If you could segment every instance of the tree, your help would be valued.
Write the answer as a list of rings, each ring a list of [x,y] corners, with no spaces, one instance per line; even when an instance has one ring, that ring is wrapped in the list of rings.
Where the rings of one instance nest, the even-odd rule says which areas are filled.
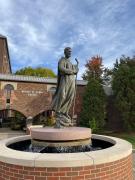
[[[50,69],[46,68],[39,67],[35,68],[30,67],[27,67],[23,68],[15,72],[16,75],[27,75],[31,76],[46,77],[56,77],[55,73]]]
[[[94,56],[88,60],[85,66],[86,68],[86,70],[82,77],[84,80],[88,80],[90,78],[94,78],[98,80],[101,80],[101,76],[103,72],[102,63],[102,57],[98,56]]]
[[[113,69],[105,68],[103,71],[102,82],[104,85],[109,86],[111,84],[113,71],[111,70]]]
[[[22,114],[20,112],[14,111],[14,117],[10,117],[10,122],[11,120],[10,127],[13,131],[14,130],[23,130],[26,126],[26,117]]]
[[[89,78],[88,85],[87,83],[86,89],[83,100],[82,109],[82,111],[80,117],[80,125],[85,127],[89,127],[95,132],[102,129],[103,128],[105,123],[104,118],[105,120],[106,97],[102,86],[99,82],[99,81],[93,78]]]
[[[104,127],[105,123],[106,105],[106,96],[101,83],[103,83],[102,75],[103,73],[102,57],[98,56],[95,56],[91,58],[88,60],[85,66],[86,67],[86,71],[83,75],[83,79],[88,81],[88,83],[86,87],[86,89],[83,100],[82,110],[80,118],[80,125],[82,126],[91,127],[94,132],[95,130],[95,132],[102,129]]]
[[[114,65],[113,71],[117,71],[119,66],[119,63],[117,58],[116,61]]]
[[[126,127],[126,129],[130,130],[135,128],[135,57],[132,58],[128,57],[122,56],[119,61],[119,63],[115,64],[113,73],[113,77],[112,86],[115,98],[115,103],[118,109],[121,113],[125,127]]]

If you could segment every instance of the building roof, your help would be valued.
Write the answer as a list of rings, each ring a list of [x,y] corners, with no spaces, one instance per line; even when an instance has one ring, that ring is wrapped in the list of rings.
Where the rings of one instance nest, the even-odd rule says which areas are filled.
[[[56,84],[57,82],[57,78],[48,78],[44,77],[28,76],[20,75],[4,74],[0,74],[0,80],[7,81],[12,81],[27,82],[32,82],[43,83]],[[87,81],[81,80],[77,80],[77,85],[80,85],[85,86],[87,83]]]
[[[5,39],[7,51],[8,58],[9,62],[10,72],[12,73],[11,65],[10,60],[10,58],[8,46],[7,37],[0,34],[0,38]]]
[[[28,76],[21,75],[5,74],[0,74],[0,81],[12,81],[23,82],[27,82],[40,83],[55,84],[57,83],[57,78],[50,78],[44,77]],[[107,85],[104,85],[102,84],[104,90],[107,96],[111,95],[113,94],[112,87]],[[87,84],[87,81],[81,80],[77,80],[77,85],[84,86],[88,85]]]
[[[7,37],[0,34],[0,38],[5,38]]]

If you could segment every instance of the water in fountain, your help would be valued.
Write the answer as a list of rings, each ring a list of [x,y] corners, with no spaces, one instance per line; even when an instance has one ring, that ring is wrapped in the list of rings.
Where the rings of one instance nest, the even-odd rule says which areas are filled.
[[[13,149],[27,152],[40,153],[68,153],[85,152],[94,151],[103,149],[113,146],[113,144],[109,142],[101,140],[93,139],[92,140],[92,144],[77,146],[68,146],[64,147],[60,146],[58,147],[54,147],[44,146],[44,147],[32,145],[31,142],[31,140],[27,140],[18,142],[8,145],[8,147]]]
[[[51,147],[45,146],[47,147],[33,146],[31,143],[28,148],[27,150],[26,148],[26,151],[31,152],[46,153],[69,153],[82,152],[86,152],[91,151],[103,149],[99,147],[95,147],[95,148],[90,145],[80,146],[73,146],[61,147],[63,146],[55,147]]]

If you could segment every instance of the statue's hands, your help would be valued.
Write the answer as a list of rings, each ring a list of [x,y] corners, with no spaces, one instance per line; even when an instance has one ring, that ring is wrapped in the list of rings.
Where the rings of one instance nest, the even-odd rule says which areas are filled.
[[[74,74],[76,75],[78,73],[79,69],[77,65],[75,65],[74,68]]]

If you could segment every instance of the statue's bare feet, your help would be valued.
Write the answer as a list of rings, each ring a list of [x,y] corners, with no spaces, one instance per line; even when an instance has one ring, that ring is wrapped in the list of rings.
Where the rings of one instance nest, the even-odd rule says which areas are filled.
[[[67,112],[66,114],[64,114],[68,119],[72,119],[71,118]]]
[[[71,127],[73,126],[73,124],[71,120],[71,117],[68,115],[67,117],[66,115],[61,113],[57,113],[56,116],[56,122],[54,127],[57,128]]]

